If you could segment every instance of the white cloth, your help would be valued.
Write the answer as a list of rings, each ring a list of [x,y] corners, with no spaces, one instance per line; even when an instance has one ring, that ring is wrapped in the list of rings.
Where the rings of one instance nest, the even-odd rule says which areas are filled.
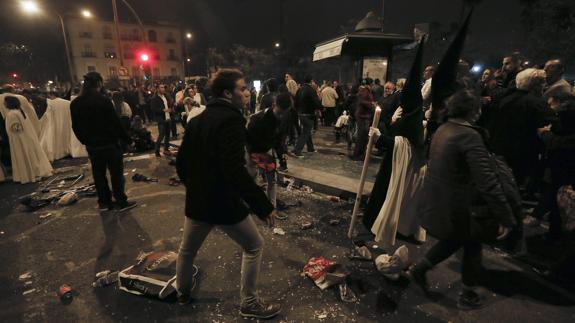
[[[372,233],[376,234],[375,241],[380,243],[385,247],[392,247],[395,243],[395,238],[398,231],[402,234],[406,236],[414,235],[417,241],[425,241],[425,231],[418,225],[417,210],[417,194],[420,190],[427,167],[424,162],[423,156],[415,155],[409,142],[406,138],[398,136],[395,139],[392,166],[392,172],[385,201],[380,211],[378,216],[371,229]]]
[[[338,96],[337,92],[330,86],[326,86],[321,92],[321,98],[323,107],[336,107]]]
[[[124,102],[122,102],[122,108],[121,106],[120,116],[122,117],[126,117],[131,118],[132,116],[132,111],[128,103]],[[115,107],[115,103],[113,103],[114,105]]]
[[[16,94],[8,93],[0,94],[0,112],[5,119],[8,110],[5,106],[5,102],[4,101],[6,96],[13,96],[19,99],[21,106],[22,111],[26,114],[26,118],[25,122],[30,123],[37,137],[39,137],[41,128],[40,122],[37,114],[33,106],[24,96]]]
[[[286,86],[287,87],[290,94],[294,97],[295,97],[298,89],[298,84],[294,81],[296,80],[291,79],[287,81]]]
[[[20,110],[9,110],[6,114],[6,127],[8,134],[10,145],[10,149],[12,165],[12,173],[13,181],[23,183],[35,182],[41,177],[51,176],[53,169],[45,153],[40,146],[38,138],[30,122],[27,122]]]
[[[59,98],[54,99],[47,99],[47,109],[41,120],[41,128],[40,143],[50,161],[58,160],[67,156],[70,154],[71,138],[71,132],[72,126],[71,122],[70,101]]]
[[[187,123],[190,122],[191,119],[199,115],[205,111],[206,107],[205,106],[201,106],[199,107],[195,107],[191,109],[188,115],[188,117],[186,121]]]
[[[427,80],[426,80],[421,90],[422,97],[424,101],[429,101],[431,97],[431,92],[432,78],[431,78]]]
[[[159,96],[162,100],[164,104],[164,108],[166,109],[170,108],[168,106],[168,102],[165,96],[166,95],[159,95]],[[169,112],[165,112],[165,120],[170,120],[170,114]]]
[[[345,114],[342,114],[337,120],[335,126],[336,128],[340,128],[344,126],[348,125],[349,120],[349,116]]]

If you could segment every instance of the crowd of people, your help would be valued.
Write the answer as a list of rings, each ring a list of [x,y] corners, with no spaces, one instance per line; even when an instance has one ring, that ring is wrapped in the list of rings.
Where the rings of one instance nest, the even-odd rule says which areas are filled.
[[[353,86],[345,86],[336,81],[323,81],[321,86],[309,75],[300,84],[288,73],[281,82],[273,77],[265,81],[260,91],[248,86],[241,71],[224,69],[216,73],[208,83],[207,77],[186,83],[141,86],[105,91],[102,77],[94,71],[85,75],[81,92],[61,96],[51,91],[45,97],[28,91],[18,95],[12,86],[5,86],[0,97],[2,117],[0,129],[2,164],[11,165],[13,182],[33,182],[52,175],[51,162],[66,156],[90,158],[100,211],[128,210],[136,205],[124,193],[123,154],[128,151],[154,151],[157,157],[172,155],[169,141],[178,138],[178,125],[186,129],[177,155],[176,169],[186,188],[186,218],[178,262],[178,299],[181,304],[188,304],[195,282],[190,273],[196,253],[213,227],[218,226],[243,248],[241,291],[241,314],[250,317],[267,318],[277,314],[282,306],[262,301],[255,291],[264,242],[249,214],[250,210],[271,226],[279,215],[275,210],[277,171],[287,171],[288,154],[298,159],[316,151],[312,137],[320,124],[335,129],[335,140],[340,140],[343,131],[354,146],[349,156],[352,160],[364,160],[369,136],[375,136],[377,153],[385,156],[367,208],[364,223],[383,244],[394,245],[396,232],[423,241],[422,228],[440,241],[410,270],[415,283],[428,293],[426,273],[460,248],[464,249],[462,276],[464,286],[459,303],[464,309],[482,306],[481,296],[472,288],[480,281],[481,239],[487,235],[501,239],[513,233],[521,234],[523,225],[537,225],[547,213],[549,220],[549,242],[560,240],[566,219],[562,219],[557,196],[564,187],[573,191],[575,180],[575,92],[563,77],[565,68],[560,60],[553,59],[540,66],[528,66],[517,53],[503,58],[502,68],[487,68],[476,81],[471,75],[469,65],[458,58],[455,66],[457,80],[449,95],[439,97],[443,65],[418,70],[417,59],[409,77],[386,83],[368,78]],[[489,224],[482,223],[478,234],[471,211],[477,198],[491,215]],[[529,216],[523,217],[510,193],[516,183],[521,190],[519,200],[533,202],[535,206]],[[377,106],[382,110],[378,128],[371,127]],[[267,183],[265,194],[253,181],[259,175]],[[407,207],[405,201],[416,195],[420,205]],[[146,126],[157,125],[157,138],[153,140]],[[500,155],[503,166],[496,166],[492,155]],[[507,168],[511,181],[501,180]],[[111,176],[112,189],[108,187],[107,170]]]

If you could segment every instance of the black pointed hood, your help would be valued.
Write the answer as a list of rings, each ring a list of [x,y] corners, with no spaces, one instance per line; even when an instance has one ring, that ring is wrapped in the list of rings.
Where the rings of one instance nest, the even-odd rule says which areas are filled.
[[[433,76],[431,94],[432,98],[433,116],[437,116],[443,108],[443,101],[458,90],[457,75],[458,66],[465,42],[471,17],[474,9],[472,8],[464,21],[457,34],[445,53],[437,69]]]

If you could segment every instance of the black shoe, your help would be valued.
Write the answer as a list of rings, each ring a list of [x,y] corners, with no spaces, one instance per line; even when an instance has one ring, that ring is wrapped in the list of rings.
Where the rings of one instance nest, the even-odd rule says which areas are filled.
[[[301,152],[297,152],[293,151],[291,153],[294,157],[299,158],[304,158],[304,156]]]
[[[287,172],[288,170],[287,166],[279,166],[278,169],[278,171],[283,172]]]
[[[161,156],[160,152],[155,152],[155,156],[157,157],[161,157]]]
[[[459,309],[466,310],[472,310],[481,308],[485,306],[486,302],[485,298],[478,293],[471,289],[467,288],[463,288],[459,295],[459,297],[457,305]]]
[[[281,305],[276,303],[277,304],[267,304],[261,300],[257,300],[251,304],[244,306],[242,306],[240,310],[240,314],[242,317],[264,319],[269,319],[274,317],[280,313],[281,309]]]
[[[109,211],[113,209],[113,204],[111,203],[106,203],[104,204],[98,204],[98,207],[99,211],[104,212]]]
[[[128,201],[121,203],[119,206],[119,212],[123,212],[136,207],[137,206],[137,202],[129,201]]]

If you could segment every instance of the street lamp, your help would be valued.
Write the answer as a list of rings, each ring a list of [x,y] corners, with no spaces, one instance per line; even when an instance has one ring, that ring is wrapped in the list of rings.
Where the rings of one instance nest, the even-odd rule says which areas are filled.
[[[193,37],[192,33],[187,32],[189,33],[186,34],[186,38],[189,39],[191,39]]]
[[[66,31],[63,15],[56,11],[53,11],[59,19],[63,36],[69,73],[71,85],[74,83],[74,73],[71,59],[69,46]],[[42,11],[40,7],[36,1],[30,0],[25,0],[20,2],[21,7],[22,11],[28,14],[38,14]],[[81,15],[86,18],[92,18],[92,13],[88,10],[85,9],[81,11]]]
[[[23,12],[30,14],[35,14],[40,12],[41,11],[39,6],[38,5],[35,1],[21,1],[20,5]]]
[[[81,11],[82,16],[85,18],[92,18],[92,15],[91,11],[85,9]]]
[[[191,62],[191,59],[189,58],[186,59],[187,62]]]
[[[275,43],[275,48],[280,48],[281,44],[278,42]]]

